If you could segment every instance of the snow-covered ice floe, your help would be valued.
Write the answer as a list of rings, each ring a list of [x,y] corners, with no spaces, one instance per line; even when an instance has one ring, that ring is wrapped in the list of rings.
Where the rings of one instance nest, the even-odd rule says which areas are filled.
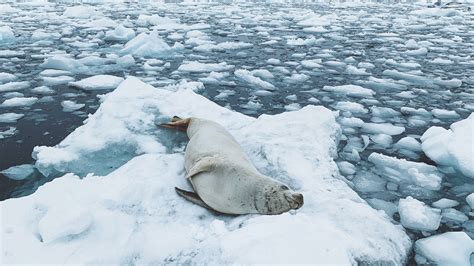
[[[474,178],[474,114],[471,114],[468,118],[457,122],[453,123],[448,130],[437,126],[434,126],[428,129],[421,137],[422,143],[422,149],[427,156],[438,164],[444,166],[450,166],[461,172],[466,176]]]
[[[35,147],[36,168],[46,175],[69,173],[42,186],[32,195],[0,202],[2,217],[1,243],[6,243],[1,254],[3,263],[157,263],[264,263],[327,263],[348,264],[381,262],[399,264],[405,260],[411,245],[410,240],[401,226],[392,224],[385,213],[374,210],[353,191],[342,179],[333,160],[341,131],[332,112],[324,107],[307,106],[297,111],[271,115],[263,115],[256,119],[224,108],[193,92],[194,85],[185,82],[158,89],[129,76],[117,89],[103,97],[103,101],[96,113],[55,147]],[[157,122],[167,121],[172,115],[204,117],[219,122],[232,133],[259,170],[303,193],[305,197],[305,205],[298,211],[275,216],[248,215],[235,217],[217,216],[198,206],[186,201],[174,193],[174,186],[190,188],[185,179],[183,148],[186,142],[185,134],[155,127]]]

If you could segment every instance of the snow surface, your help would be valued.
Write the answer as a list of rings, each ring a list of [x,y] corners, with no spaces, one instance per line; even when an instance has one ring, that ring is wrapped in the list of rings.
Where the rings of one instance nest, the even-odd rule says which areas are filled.
[[[1,237],[6,244],[1,255],[3,263],[167,263],[280,263],[324,263],[353,264],[357,262],[403,263],[412,244],[402,227],[392,224],[386,215],[373,209],[346,185],[338,173],[334,158],[340,130],[331,111],[323,107],[307,106],[298,111],[272,115],[263,115],[256,119],[226,109],[193,92],[194,84],[184,83],[157,89],[130,76],[115,90],[106,96],[97,112],[89,117],[84,125],[78,128],[55,147],[36,147],[34,151],[38,169],[47,176],[71,172],[44,185],[34,194],[21,198],[0,202],[0,210],[3,215]],[[219,122],[233,134],[254,163],[263,172],[285,183],[305,195],[305,206],[298,211],[275,216],[250,215],[237,217],[217,216],[200,207],[187,202],[174,193],[174,187],[190,188],[185,179],[183,147],[187,143],[183,134],[156,127],[157,121],[167,121],[172,115],[204,117]],[[111,168],[110,163],[122,160],[123,164]]]

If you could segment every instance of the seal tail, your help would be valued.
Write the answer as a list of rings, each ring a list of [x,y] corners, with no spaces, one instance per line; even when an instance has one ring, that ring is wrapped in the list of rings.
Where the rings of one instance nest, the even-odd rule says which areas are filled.
[[[175,116],[171,119],[171,122],[167,123],[160,124],[161,127],[173,129],[186,132],[188,127],[191,120],[190,118],[184,119],[179,118],[181,117]]]

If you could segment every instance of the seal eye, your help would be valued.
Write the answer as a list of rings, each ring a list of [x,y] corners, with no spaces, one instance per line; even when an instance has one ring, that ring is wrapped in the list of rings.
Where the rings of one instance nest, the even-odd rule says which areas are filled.
[[[289,189],[286,185],[282,185],[280,188],[284,190],[289,190]]]

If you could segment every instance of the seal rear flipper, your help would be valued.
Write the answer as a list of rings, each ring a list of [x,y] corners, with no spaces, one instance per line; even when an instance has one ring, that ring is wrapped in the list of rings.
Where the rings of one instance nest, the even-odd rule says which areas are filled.
[[[177,194],[189,201],[214,212],[220,213],[213,209],[209,206],[203,201],[202,200],[197,193],[192,192],[180,189],[181,188],[175,187]]]
[[[185,131],[183,132],[187,131],[187,129],[191,120],[190,118],[184,119],[182,119],[176,116],[174,116],[169,123],[163,123],[158,126],[160,126],[165,128],[176,129],[174,130]]]

